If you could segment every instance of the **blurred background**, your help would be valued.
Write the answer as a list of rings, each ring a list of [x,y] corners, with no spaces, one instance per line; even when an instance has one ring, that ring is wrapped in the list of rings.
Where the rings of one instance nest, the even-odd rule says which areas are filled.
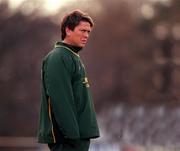
[[[43,151],[47,150],[46,146],[38,144],[36,139],[40,101],[40,74],[42,58],[52,49],[55,42],[60,40],[60,23],[63,15],[72,10],[78,8],[86,12],[91,15],[95,22],[95,26],[91,34],[88,44],[80,54],[87,70],[101,131],[101,138],[92,141],[90,151],[180,151],[180,61],[180,0],[0,0],[0,92],[1,96],[0,101],[0,151]]]

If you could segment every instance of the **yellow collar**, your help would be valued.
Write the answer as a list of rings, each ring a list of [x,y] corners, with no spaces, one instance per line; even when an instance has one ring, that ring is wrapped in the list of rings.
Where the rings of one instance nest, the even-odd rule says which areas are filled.
[[[72,53],[78,57],[81,57],[76,53],[74,52],[69,48],[65,46],[59,45],[55,45],[55,48],[61,47],[66,49],[70,51]]]

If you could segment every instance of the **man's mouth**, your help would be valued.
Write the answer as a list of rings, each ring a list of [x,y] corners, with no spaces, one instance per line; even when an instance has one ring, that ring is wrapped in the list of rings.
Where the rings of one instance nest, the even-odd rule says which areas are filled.
[[[85,44],[86,44],[87,40],[82,40],[82,43]]]

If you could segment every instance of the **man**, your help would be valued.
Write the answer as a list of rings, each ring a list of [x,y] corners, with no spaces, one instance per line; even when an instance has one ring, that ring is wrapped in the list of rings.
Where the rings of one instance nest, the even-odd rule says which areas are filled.
[[[99,137],[99,131],[96,119],[96,115],[94,109],[94,107],[89,89],[90,86],[86,75],[84,66],[78,54],[79,51],[85,46],[93,26],[93,22],[91,18],[86,14],[78,10],[75,10],[69,14],[64,17],[61,24],[61,33],[62,41],[56,43],[54,49],[44,58],[42,68],[42,93],[41,106],[38,139],[39,143],[47,143],[51,151],[88,151],[90,143],[90,139]]]

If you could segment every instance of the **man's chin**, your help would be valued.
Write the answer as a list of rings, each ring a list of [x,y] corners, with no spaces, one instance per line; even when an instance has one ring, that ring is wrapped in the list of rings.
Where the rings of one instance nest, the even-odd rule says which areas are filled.
[[[81,47],[85,47],[86,43],[82,43],[81,46]]]

